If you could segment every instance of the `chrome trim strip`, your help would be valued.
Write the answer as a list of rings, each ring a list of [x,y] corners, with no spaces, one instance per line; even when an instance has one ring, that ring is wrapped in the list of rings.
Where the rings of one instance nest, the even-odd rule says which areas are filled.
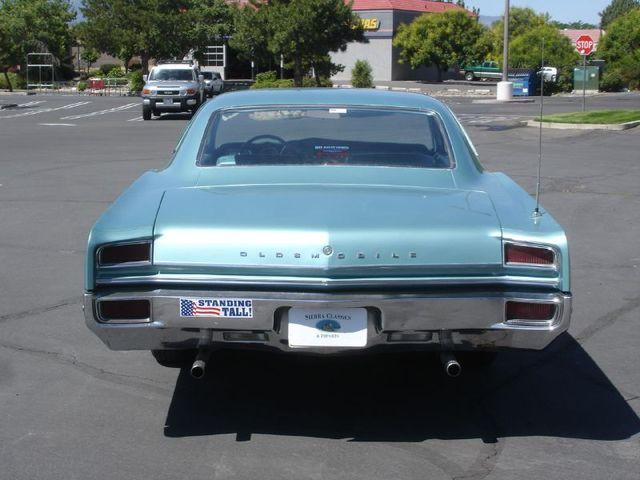
[[[380,277],[345,279],[310,277],[282,277],[248,276],[190,274],[157,274],[148,276],[140,275],[123,276],[111,278],[96,278],[96,285],[102,286],[117,285],[137,285],[188,284],[199,285],[262,286],[329,288],[334,287],[361,287],[423,286],[488,285],[518,285],[534,287],[557,287],[561,280],[557,277],[530,277],[509,275],[490,277]]]

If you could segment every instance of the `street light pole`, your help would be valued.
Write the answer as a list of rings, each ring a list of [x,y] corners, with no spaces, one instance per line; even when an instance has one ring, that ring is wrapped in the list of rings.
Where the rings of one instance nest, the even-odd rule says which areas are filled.
[[[497,100],[502,101],[510,101],[513,96],[513,83],[508,81],[508,54],[509,32],[509,16],[510,4],[509,0],[505,0],[505,7],[503,19],[504,19],[503,36],[503,56],[502,77],[502,81],[497,84]]]
[[[508,79],[508,54],[509,32],[509,22],[510,4],[510,0],[505,0],[504,15],[503,42],[503,56],[502,81],[507,83]]]

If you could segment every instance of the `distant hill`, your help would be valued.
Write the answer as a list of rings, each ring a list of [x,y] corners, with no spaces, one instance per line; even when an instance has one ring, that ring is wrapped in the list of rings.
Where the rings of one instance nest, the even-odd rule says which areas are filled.
[[[501,19],[503,17],[501,16],[494,16],[480,15],[479,18],[479,22],[484,25],[486,26],[490,26],[495,22]]]

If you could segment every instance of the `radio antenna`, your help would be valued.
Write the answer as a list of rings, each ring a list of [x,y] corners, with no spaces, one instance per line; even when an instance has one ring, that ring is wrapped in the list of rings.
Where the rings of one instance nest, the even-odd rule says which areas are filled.
[[[542,36],[541,51],[540,85],[540,106],[539,129],[539,144],[538,165],[536,191],[536,205],[533,213],[533,217],[539,217],[543,214],[540,213],[540,205],[539,201],[540,197],[541,172],[542,158],[542,122],[544,103],[544,54],[545,40]]]

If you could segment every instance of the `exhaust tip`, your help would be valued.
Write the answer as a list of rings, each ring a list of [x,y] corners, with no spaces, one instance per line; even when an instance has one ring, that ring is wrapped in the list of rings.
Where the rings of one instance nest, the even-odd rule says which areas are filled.
[[[458,361],[454,360],[450,360],[445,366],[445,371],[448,376],[453,378],[457,377],[461,374],[462,368]]]
[[[201,379],[204,377],[206,364],[203,360],[195,360],[190,370],[190,373],[193,379]]]
[[[443,367],[446,374],[447,375],[454,378],[459,376],[462,371],[462,366],[451,352],[441,352],[440,356]]]

